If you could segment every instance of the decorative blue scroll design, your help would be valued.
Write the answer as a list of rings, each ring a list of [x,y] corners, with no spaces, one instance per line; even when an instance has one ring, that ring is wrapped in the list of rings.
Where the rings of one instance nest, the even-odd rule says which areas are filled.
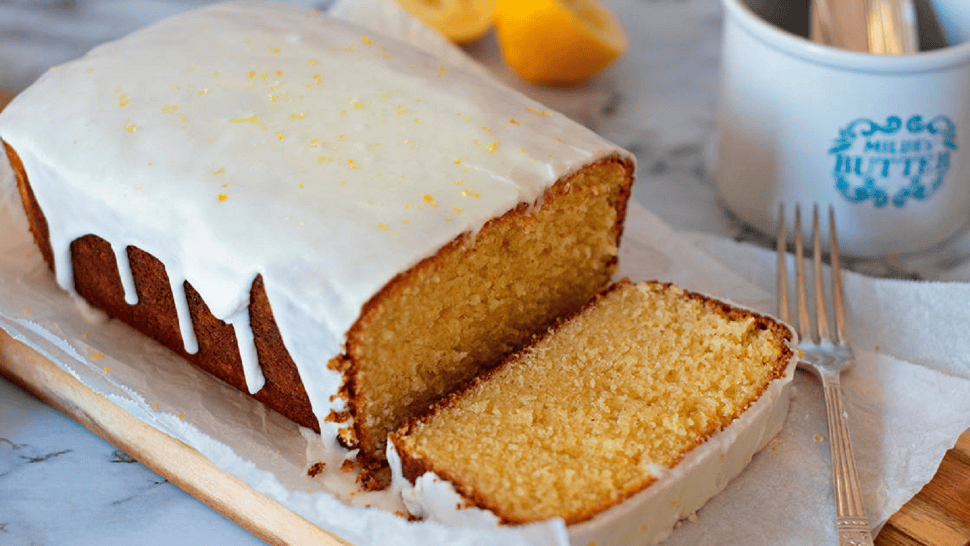
[[[915,115],[908,120],[906,125],[909,132],[913,134],[917,134],[923,131],[933,135],[940,134],[942,137],[942,142],[945,147],[953,151],[957,151],[956,136],[956,127],[952,121],[947,117],[941,115],[934,118],[927,123],[923,123],[922,116]]]
[[[910,200],[923,201],[930,199],[943,185],[951,163],[950,153],[957,151],[956,126],[947,116],[939,115],[927,121],[920,115],[913,115],[904,122],[899,116],[889,116],[883,125],[865,117],[856,119],[840,130],[828,153],[836,158],[834,173],[835,188],[848,202],[859,203],[871,201],[877,209],[890,205],[902,209]],[[926,150],[906,151],[901,139],[925,139],[929,144]],[[890,195],[885,182],[894,182],[898,189]],[[890,173],[893,169],[900,170],[899,176],[894,178]],[[874,139],[875,146],[866,139]],[[888,150],[879,147],[889,146]]]
[[[897,132],[903,125],[901,118],[894,116],[889,116],[885,125],[880,125],[873,121],[867,118],[861,118],[851,122],[846,128],[839,130],[839,138],[836,139],[834,145],[828,152],[832,154],[849,149],[855,141],[858,135],[855,129],[859,126],[866,127],[858,132],[866,138],[879,132],[891,135]]]
[[[874,179],[870,177],[864,179],[862,185],[853,185],[843,176],[837,176],[835,188],[849,201],[855,203],[860,203],[872,199],[873,203],[877,208],[881,208],[885,206],[889,200],[889,195],[885,190],[877,186]]]

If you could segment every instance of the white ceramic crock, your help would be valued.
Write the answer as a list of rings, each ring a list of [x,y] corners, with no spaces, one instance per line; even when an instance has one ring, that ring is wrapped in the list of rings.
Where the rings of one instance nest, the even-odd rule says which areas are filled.
[[[914,252],[939,244],[962,230],[970,218],[970,43],[965,42],[942,49],[903,56],[881,56],[846,51],[820,45],[770,25],[753,12],[743,0],[723,0],[725,19],[720,96],[717,185],[722,201],[740,218],[768,234],[777,230],[779,204],[834,205],[843,254],[873,256]],[[968,0],[936,0],[935,6],[952,43],[970,33],[970,10],[961,5]]]

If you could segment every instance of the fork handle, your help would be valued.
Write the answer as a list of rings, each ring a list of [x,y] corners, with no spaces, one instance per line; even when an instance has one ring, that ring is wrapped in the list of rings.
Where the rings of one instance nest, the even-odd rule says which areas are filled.
[[[847,424],[847,414],[843,405],[840,385],[838,379],[822,376],[830,441],[830,450],[836,502],[838,543],[841,546],[871,546],[873,541],[864,507],[849,436]]]

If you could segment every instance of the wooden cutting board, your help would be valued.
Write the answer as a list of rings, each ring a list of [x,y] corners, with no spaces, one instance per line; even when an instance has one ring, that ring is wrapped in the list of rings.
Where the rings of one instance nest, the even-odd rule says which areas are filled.
[[[94,392],[53,363],[0,330],[0,376],[47,403],[134,458],[155,472],[268,543],[285,545],[300,544],[334,546],[349,544],[326,532],[215,465],[190,446],[146,424],[104,397]]]
[[[901,545],[970,546],[970,432],[964,432],[958,439],[954,447],[947,451],[933,479],[916,495],[887,521],[875,543],[881,546]]]
[[[106,399],[89,390],[52,363],[0,331],[0,375],[53,406],[181,488],[271,544],[305,544],[336,545],[345,543],[252,489],[248,485],[218,468],[190,447],[143,423]],[[965,432],[946,454],[934,478],[916,495],[889,519],[876,539],[878,546],[932,545],[937,546],[970,546],[970,432]],[[13,94],[0,89],[0,110],[13,98]]]

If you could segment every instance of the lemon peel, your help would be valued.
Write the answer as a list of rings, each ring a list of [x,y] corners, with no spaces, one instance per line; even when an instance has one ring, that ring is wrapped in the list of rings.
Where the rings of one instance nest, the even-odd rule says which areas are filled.
[[[625,52],[628,47],[627,37],[618,19],[605,7],[593,0],[497,0],[495,15],[496,34],[506,62],[520,77],[535,84],[549,86],[564,86],[580,84],[592,78]]]
[[[492,28],[495,9],[496,0],[397,0],[398,4],[404,9],[436,30],[453,42],[459,44],[467,44],[475,41],[482,37]]]

